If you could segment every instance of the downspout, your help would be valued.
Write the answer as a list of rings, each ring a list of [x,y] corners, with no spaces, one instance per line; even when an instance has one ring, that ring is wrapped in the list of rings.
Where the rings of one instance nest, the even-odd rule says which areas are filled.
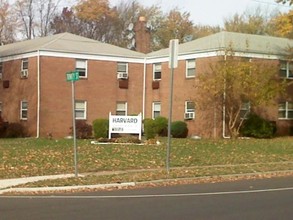
[[[39,138],[40,136],[40,52],[38,49],[37,62],[37,131],[36,138]]]
[[[226,115],[226,81],[224,81],[224,86],[223,101],[223,112],[222,127],[223,125],[222,129],[223,133],[222,134],[223,138],[230,138],[230,136],[226,136],[226,119],[225,121]],[[225,53],[224,58],[225,62],[227,60],[227,56]]]
[[[144,63],[143,78],[143,98],[142,103],[143,101],[142,106],[142,118],[144,121],[145,117],[145,108],[146,102],[145,104],[146,100],[146,58],[144,58]]]

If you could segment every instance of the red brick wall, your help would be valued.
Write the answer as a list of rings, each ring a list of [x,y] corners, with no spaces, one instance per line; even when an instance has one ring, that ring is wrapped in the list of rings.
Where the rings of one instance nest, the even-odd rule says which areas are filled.
[[[194,92],[195,94],[195,88],[197,76],[199,74],[203,74],[207,71],[210,71],[210,63],[214,61],[217,58],[212,58],[204,59],[198,58],[200,59],[196,59],[196,74],[195,78],[186,78],[186,60],[180,60],[178,64],[178,68],[174,69],[173,100],[172,117],[172,121],[178,121],[176,120],[184,121],[185,105],[185,101],[195,101],[196,103]],[[147,67],[146,94],[147,92],[146,105],[146,118],[152,118],[152,103],[155,101],[161,101],[161,116],[168,118],[169,114],[169,102],[170,80],[171,71],[168,67],[168,62],[164,62],[162,65],[162,78],[160,81],[160,85],[159,89],[152,89],[153,73],[153,65],[148,63]],[[217,136],[221,135],[222,128],[221,127],[221,120],[222,116],[219,112],[216,114],[216,118],[214,118],[214,112],[212,108],[203,112],[196,110],[196,115],[195,119],[191,120],[185,120],[188,125],[189,131],[189,135],[209,136],[210,137],[214,136],[214,132],[217,131]],[[213,120],[211,121],[207,121],[207,114]],[[215,125],[217,128],[215,131]]]
[[[26,127],[29,135],[34,136],[36,135],[37,107],[37,58],[33,57],[28,59],[29,62],[28,69],[29,74],[27,79],[23,79],[20,77],[21,65],[21,60],[17,60],[9,61],[3,63],[3,78],[0,85],[0,100],[2,103],[2,116],[4,120],[13,123],[20,123]],[[20,102],[24,100],[28,101],[28,120],[20,120]],[[3,88],[3,81],[9,81],[9,88]]]
[[[81,79],[75,83],[75,96],[76,100],[82,100],[87,101],[87,118],[86,123],[91,124],[96,118],[108,118],[109,112],[116,113],[116,101],[125,101],[128,105],[128,114],[137,114],[142,112],[143,64],[129,63],[128,72],[129,72],[128,89],[123,89],[119,88],[119,82],[117,79],[117,62],[101,61],[88,60],[88,70],[86,79]],[[63,137],[69,134],[72,123],[71,83],[66,81],[65,73],[75,69],[75,59],[71,59],[48,57],[42,57],[42,84],[41,86],[42,90],[41,107],[42,111],[41,116],[41,135],[43,136],[50,132],[55,137]]]
[[[88,60],[88,77],[85,79],[81,79],[75,83],[76,95],[76,100],[83,100],[87,101],[87,123],[91,125],[94,119],[101,118],[107,118],[110,111],[114,114],[116,111],[116,101],[122,101],[128,102],[128,115],[137,114],[143,111],[143,77],[144,65],[137,63],[129,63],[128,71],[129,69],[128,89],[119,88],[119,80],[117,80],[117,62]],[[45,57],[41,57],[40,62],[41,91],[40,136],[47,136],[48,133],[52,133],[53,137],[63,137],[69,135],[72,119],[71,87],[71,83],[66,81],[66,72],[71,71],[75,69],[75,59],[69,58]],[[29,75],[28,79],[20,79],[20,72],[21,60],[17,60],[4,62],[3,73],[3,80],[9,80],[9,88],[4,88],[0,85],[0,100],[3,104],[2,117],[9,122],[19,122],[26,126],[31,136],[36,136],[37,128],[37,57],[29,58]],[[170,70],[166,61],[162,64],[162,78],[160,81],[159,89],[152,89],[153,75],[153,64],[148,64],[146,70],[146,93],[145,118],[152,118],[152,103],[155,101],[161,101],[161,116],[168,117],[169,111],[169,94]],[[185,60],[181,60],[174,72],[173,103],[173,116],[172,121],[180,120],[184,121],[184,105],[187,100],[194,100],[196,77],[189,79],[185,77],[185,71],[186,67]],[[214,137],[215,132],[219,138],[222,134],[222,111],[215,111],[212,106],[208,109],[196,110],[196,119],[186,121],[189,127],[189,135],[198,135],[204,137]],[[292,125],[292,120],[278,120],[278,108],[276,104],[271,106],[266,106],[260,111],[264,117],[277,123],[278,129],[278,134],[288,134]],[[210,70],[210,64],[219,58],[214,57],[212,58],[198,58],[196,61],[196,75],[205,73]],[[28,100],[28,121],[20,121],[20,100]],[[292,100],[293,84],[288,89],[289,100]]]

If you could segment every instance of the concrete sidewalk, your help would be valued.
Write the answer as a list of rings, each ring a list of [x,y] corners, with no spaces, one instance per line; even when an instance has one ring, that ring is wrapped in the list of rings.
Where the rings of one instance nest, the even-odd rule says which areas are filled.
[[[16,186],[28,183],[35,182],[43,180],[51,180],[65,178],[70,178],[75,177],[75,174],[63,174],[59,175],[54,175],[40,176],[20,178],[8,179],[0,179],[0,195],[12,193],[24,193],[53,192],[62,192],[78,190],[102,189],[117,188],[128,187],[132,187],[140,184],[149,183],[154,183],[178,180],[179,179],[169,179],[157,180],[142,182],[136,182],[114,183],[105,184],[89,185],[68,186],[52,187],[42,187],[22,188],[16,187]],[[284,171],[273,171],[269,172],[249,173],[241,174],[219,175],[214,177],[218,178],[220,177],[225,179],[234,178],[236,177],[241,179],[242,178],[253,177],[262,178],[266,176],[270,178],[273,176],[282,176],[293,175],[293,170],[288,170]],[[101,175],[122,174],[128,172],[136,172],[140,170],[129,170],[127,171],[106,171],[95,173],[95,175]],[[181,180],[194,180],[209,179],[214,176],[204,176],[206,177],[181,178]],[[84,174],[79,174],[78,177],[83,177],[90,174],[89,172]]]
[[[0,190],[1,190],[19,185],[28,183],[35,182],[43,180],[50,180],[64,178],[69,178],[74,177],[74,174],[66,174],[62,175],[53,175],[43,176],[27,177],[23,178],[5,179],[0,180]]]
[[[62,175],[53,175],[43,176],[27,177],[23,178],[5,179],[0,180],[0,195],[7,193],[20,193],[41,192],[55,192],[86,189],[99,189],[114,188],[112,187],[118,188],[122,187],[135,186],[135,182],[119,183],[104,184],[90,185],[72,186],[54,187],[44,187],[22,188],[12,188],[19,185],[45,180],[50,180],[75,177],[75,174],[64,174]],[[84,175],[77,175],[80,177],[84,177]]]

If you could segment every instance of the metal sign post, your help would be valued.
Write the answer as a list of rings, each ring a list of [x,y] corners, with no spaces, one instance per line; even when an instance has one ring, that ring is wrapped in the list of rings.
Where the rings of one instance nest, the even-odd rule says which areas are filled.
[[[166,166],[167,172],[169,175],[170,167],[170,158],[171,138],[171,131],[172,115],[173,95],[173,88],[174,68],[177,68],[178,64],[178,48],[179,40],[177,39],[172,39],[174,40],[170,40],[169,47],[169,68],[171,69],[170,82],[169,101],[169,107],[168,126],[168,138],[166,154],[167,154],[166,159]]]
[[[74,151],[74,161],[75,173],[75,177],[78,177],[78,171],[77,154],[77,150],[76,135],[76,131],[75,114],[75,81],[79,80],[79,72],[75,71],[71,71],[73,72],[67,72],[66,75],[66,80],[71,82],[72,88],[72,121],[73,133]]]

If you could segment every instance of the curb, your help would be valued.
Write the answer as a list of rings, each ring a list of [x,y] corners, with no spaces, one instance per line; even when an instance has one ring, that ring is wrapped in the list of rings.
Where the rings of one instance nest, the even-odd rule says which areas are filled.
[[[62,174],[60,175],[40,176],[32,177],[20,178],[8,179],[0,180],[0,190],[2,190],[19,185],[28,183],[33,182],[44,180],[49,180],[65,178],[70,178],[76,176],[73,174]],[[80,175],[81,177],[84,175]]]
[[[122,183],[104,184],[92,185],[74,186],[54,187],[46,187],[26,188],[12,188],[1,190],[0,191],[0,195],[7,193],[28,193],[47,192],[63,192],[77,190],[84,190],[101,189],[118,188],[135,186],[137,184],[134,182],[125,182],[127,183]]]
[[[135,182],[113,183],[105,184],[87,185],[69,186],[47,187],[18,188],[8,188],[8,187],[0,189],[0,195],[7,193],[44,193],[65,192],[83,190],[111,189],[115,188],[120,189],[124,187],[128,187],[141,186],[147,184],[157,184],[177,182],[178,183],[182,181],[189,181],[204,182],[215,179],[219,178],[223,180],[231,178],[239,179],[264,178],[269,178],[273,177],[282,176],[293,175],[293,170],[283,170],[285,171],[261,172],[236,174],[219,175],[211,176],[179,178],[161,179],[149,181]],[[37,177],[39,179],[54,179],[75,176],[72,174],[68,174],[66,175],[47,176]],[[36,177],[27,178],[32,182],[36,181]],[[26,183],[29,181],[27,180],[24,182]],[[20,184],[14,184],[15,186]],[[9,187],[13,187],[11,184]]]

